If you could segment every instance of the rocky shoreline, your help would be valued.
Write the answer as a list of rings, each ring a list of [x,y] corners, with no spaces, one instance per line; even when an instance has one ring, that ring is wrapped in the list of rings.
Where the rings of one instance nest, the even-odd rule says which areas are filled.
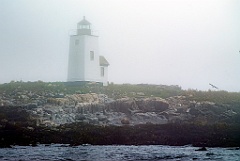
[[[169,97],[163,98],[156,96],[146,96],[144,92],[129,92],[133,97],[126,96],[114,97],[112,92],[109,98],[109,93],[94,93],[90,92],[82,94],[77,92],[73,93],[64,92],[60,92],[57,86],[57,92],[42,90],[38,91],[24,89],[20,86],[11,90],[1,91],[0,96],[0,145],[3,147],[11,145],[35,145],[38,143],[44,144],[57,143],[62,143],[76,145],[86,144],[103,145],[115,144],[140,145],[160,144],[167,145],[182,145],[191,144],[195,146],[219,146],[223,147],[236,146],[240,146],[239,137],[239,118],[240,114],[238,108],[227,103],[222,103],[205,100],[195,100],[191,94],[179,95],[174,95]],[[49,88],[49,83],[46,87]]]
[[[0,132],[1,139],[0,144],[1,148],[11,147],[15,145],[26,146],[36,146],[39,144],[68,144],[72,146],[84,145],[88,144],[95,145],[165,145],[176,146],[191,145],[197,147],[239,147],[240,143],[240,135],[239,137],[240,129],[238,125],[222,125],[218,124],[212,125],[180,124],[173,123],[165,124],[144,124],[131,126],[127,125],[121,126],[102,126],[83,123],[78,123],[66,124],[55,127],[45,127],[35,126],[32,124],[22,122],[13,124],[7,123],[1,125]]]
[[[219,104],[213,102],[205,101],[200,102],[194,101],[189,101],[186,96],[175,96],[164,99],[159,97],[135,98],[126,97],[117,99],[108,98],[108,96],[104,94],[98,94],[94,93],[65,95],[56,96],[56,95],[50,97],[45,96],[34,95],[30,93],[26,94],[15,95],[14,97],[19,99],[14,99],[3,96],[0,102],[0,106],[20,106],[28,112],[32,120],[36,121],[36,126],[57,126],[68,123],[80,122],[103,126],[114,125],[118,126],[125,125],[152,124],[181,123],[196,123],[205,125],[206,124],[222,123],[231,122],[239,114],[229,107],[229,105]],[[26,98],[28,102],[26,103]]]

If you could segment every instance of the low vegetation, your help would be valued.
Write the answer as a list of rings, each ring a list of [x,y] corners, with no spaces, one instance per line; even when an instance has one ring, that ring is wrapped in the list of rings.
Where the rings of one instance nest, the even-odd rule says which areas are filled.
[[[191,99],[199,101],[207,101],[223,103],[240,103],[240,92],[215,91],[207,90],[209,91],[187,90],[183,90],[180,86],[174,85],[170,86],[162,85],[140,84],[115,84],[111,83],[105,87],[100,84],[92,83],[73,83],[75,84],[60,82],[41,82],[43,81],[31,82],[11,81],[10,83],[0,84],[0,94],[5,93],[9,94],[15,92],[19,92],[30,91],[38,93],[44,92],[57,93],[69,94],[78,93],[101,93],[109,95],[109,97],[113,96],[115,98],[120,98],[125,96],[132,97],[152,97],[150,96],[166,98],[174,96],[183,95],[192,96]]]

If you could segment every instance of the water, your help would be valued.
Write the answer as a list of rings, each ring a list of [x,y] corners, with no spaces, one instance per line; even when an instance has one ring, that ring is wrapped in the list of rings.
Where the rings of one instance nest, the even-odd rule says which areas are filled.
[[[12,148],[6,148],[0,149],[0,160],[20,160],[24,161],[35,160],[60,160],[65,161],[77,160],[84,161],[94,161],[92,160],[101,161],[120,161],[124,160],[129,161],[138,161],[142,160],[147,161],[157,161],[161,160],[176,161],[189,161],[195,160],[199,161],[206,160],[229,161],[240,161],[240,150],[225,148],[207,148],[207,151],[194,151],[199,148],[188,146],[182,146],[180,147],[151,145],[149,146],[90,146],[92,145],[84,146],[78,146],[72,147],[67,145],[57,144],[47,146],[45,145],[38,145],[37,147],[25,146],[15,146]]]

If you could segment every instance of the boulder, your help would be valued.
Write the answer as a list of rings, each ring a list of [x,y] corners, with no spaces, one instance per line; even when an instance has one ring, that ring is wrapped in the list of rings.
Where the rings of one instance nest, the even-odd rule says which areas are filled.
[[[98,118],[94,117],[90,117],[92,118],[88,118],[90,124],[99,124]]]
[[[99,115],[98,117],[97,115],[98,121],[108,121],[107,117],[103,115]]]
[[[130,123],[129,119],[125,117],[126,118],[122,118],[121,121],[122,124],[126,125],[130,124]]]
[[[135,113],[135,114],[131,116],[132,124],[136,125],[137,124],[145,124],[149,123],[154,124],[164,124],[168,122],[167,118],[162,115],[158,115],[157,113],[153,112],[147,112],[145,113]]]
[[[108,104],[108,108],[107,109],[111,111],[120,112],[124,113],[128,115],[135,113],[134,111],[153,112],[161,112],[167,109],[168,109],[169,105],[168,102],[161,98],[156,97],[154,98],[143,98],[135,99],[126,97],[126,98],[117,99],[116,101]]]
[[[76,120],[85,120],[86,118],[86,116],[82,114],[77,114],[75,117]]]
[[[158,112],[156,113],[164,111],[168,109],[169,105],[167,101],[163,99],[158,97],[153,97],[155,98],[148,98],[138,99],[136,102],[137,105],[139,109],[145,112]]]
[[[131,115],[131,111],[139,109],[138,108],[138,107],[134,99],[130,98],[123,98],[119,99],[114,102],[109,103],[107,109],[107,110],[117,112],[125,113],[127,115]]]

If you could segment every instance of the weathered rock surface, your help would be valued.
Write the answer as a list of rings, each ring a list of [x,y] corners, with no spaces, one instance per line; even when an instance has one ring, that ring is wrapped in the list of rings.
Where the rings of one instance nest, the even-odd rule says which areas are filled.
[[[200,124],[211,124],[228,120],[239,114],[226,105],[222,105],[212,102],[206,102],[189,101],[186,96],[177,96],[164,99],[156,97],[143,98],[145,97],[132,98],[126,97],[114,100],[103,94],[90,93],[86,94],[75,94],[69,95],[48,93],[36,94],[32,92],[26,91],[21,93],[19,92],[8,95],[1,94],[0,99],[0,106],[22,106],[31,115],[31,119],[36,120],[37,125],[52,126],[57,126],[63,124],[78,122],[81,122],[100,125],[125,125],[148,124],[162,124],[171,123],[192,122]]]

